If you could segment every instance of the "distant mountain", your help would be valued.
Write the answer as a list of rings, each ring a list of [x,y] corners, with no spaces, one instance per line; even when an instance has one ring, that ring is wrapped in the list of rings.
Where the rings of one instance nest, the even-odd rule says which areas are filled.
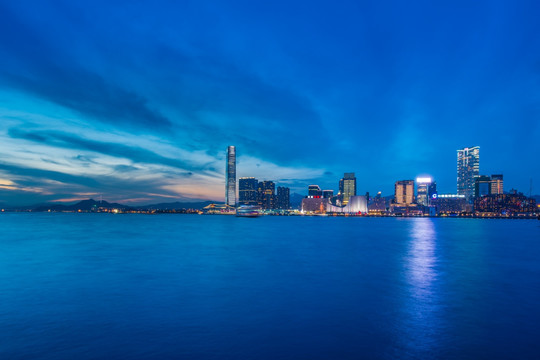
[[[95,208],[107,208],[128,209],[132,208],[129,206],[117,203],[109,203],[106,201],[97,201],[93,199],[89,199],[87,200],[83,200],[75,204],[70,205],[58,204],[48,204],[40,205],[36,207],[30,209],[35,212],[52,211],[79,211],[77,210],[85,211],[89,211]]]
[[[203,201],[185,202],[181,202],[161,203],[141,206],[135,207],[139,209],[160,210],[168,210],[191,209],[201,209],[208,205],[216,202],[207,200]]]
[[[306,197],[297,193],[292,193],[290,196],[290,205],[292,209],[296,209],[300,208],[302,200],[303,199]]]

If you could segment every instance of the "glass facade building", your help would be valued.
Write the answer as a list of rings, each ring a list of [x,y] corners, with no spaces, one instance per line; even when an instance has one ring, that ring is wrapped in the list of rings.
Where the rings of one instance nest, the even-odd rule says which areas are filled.
[[[253,177],[243,177],[239,179],[239,205],[258,205],[257,193],[258,185],[258,180]]]
[[[230,206],[236,206],[236,151],[235,146],[229,146],[227,150],[226,169],[226,182],[225,203]]]
[[[475,186],[474,197],[480,197],[482,196],[489,195],[491,191],[491,179],[489,176],[479,175],[475,180]]]
[[[345,206],[348,202],[350,197],[355,196],[356,196],[356,180],[355,173],[344,173],[344,177],[340,180],[339,185],[339,191],[342,198],[343,203]]]
[[[471,201],[474,195],[475,187],[475,181],[479,174],[479,153],[480,147],[476,146],[457,150],[457,194],[464,195],[468,201]]]
[[[416,195],[417,204],[424,206],[428,206],[429,204],[430,194],[430,187],[432,183],[432,179],[428,177],[420,177],[422,178],[417,178],[417,197]]]

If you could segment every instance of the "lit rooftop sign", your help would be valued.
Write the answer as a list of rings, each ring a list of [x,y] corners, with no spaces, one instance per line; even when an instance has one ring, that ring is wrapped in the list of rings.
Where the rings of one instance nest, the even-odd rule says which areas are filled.
[[[431,183],[432,181],[433,180],[429,177],[418,177],[416,180],[417,183]]]

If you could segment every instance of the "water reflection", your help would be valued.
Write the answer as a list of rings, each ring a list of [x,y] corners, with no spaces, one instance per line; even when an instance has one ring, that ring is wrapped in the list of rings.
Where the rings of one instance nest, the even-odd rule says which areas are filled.
[[[403,347],[416,354],[433,355],[437,352],[439,336],[441,313],[440,302],[438,297],[437,280],[438,276],[437,267],[437,237],[434,220],[429,218],[412,219],[409,237],[410,241],[404,263],[404,270],[406,290],[402,321],[398,328],[400,340]]]
[[[435,264],[436,260],[435,247],[436,235],[434,227],[433,219],[426,218],[415,219],[411,229],[410,238],[411,239],[406,264],[406,275],[410,288],[412,297],[419,301],[429,301],[433,295],[432,285],[436,277]]]

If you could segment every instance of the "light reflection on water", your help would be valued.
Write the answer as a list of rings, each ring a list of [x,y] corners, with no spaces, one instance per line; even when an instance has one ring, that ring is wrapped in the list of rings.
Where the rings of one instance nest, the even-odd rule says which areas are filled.
[[[17,213],[0,215],[0,359],[178,359],[464,359],[524,358],[539,359],[538,328],[540,321],[540,227],[537,221],[417,218],[362,218],[264,217],[256,220],[219,216],[115,216],[103,214],[81,214]]]
[[[402,342],[402,346],[412,352],[430,354],[441,346],[437,343],[440,339],[438,335],[441,329],[442,309],[439,298],[438,281],[439,274],[437,267],[438,258],[437,247],[437,235],[433,219],[427,218],[420,218],[411,220],[408,249],[404,260],[404,271],[406,287],[403,322],[398,328],[407,331],[400,336]]]

